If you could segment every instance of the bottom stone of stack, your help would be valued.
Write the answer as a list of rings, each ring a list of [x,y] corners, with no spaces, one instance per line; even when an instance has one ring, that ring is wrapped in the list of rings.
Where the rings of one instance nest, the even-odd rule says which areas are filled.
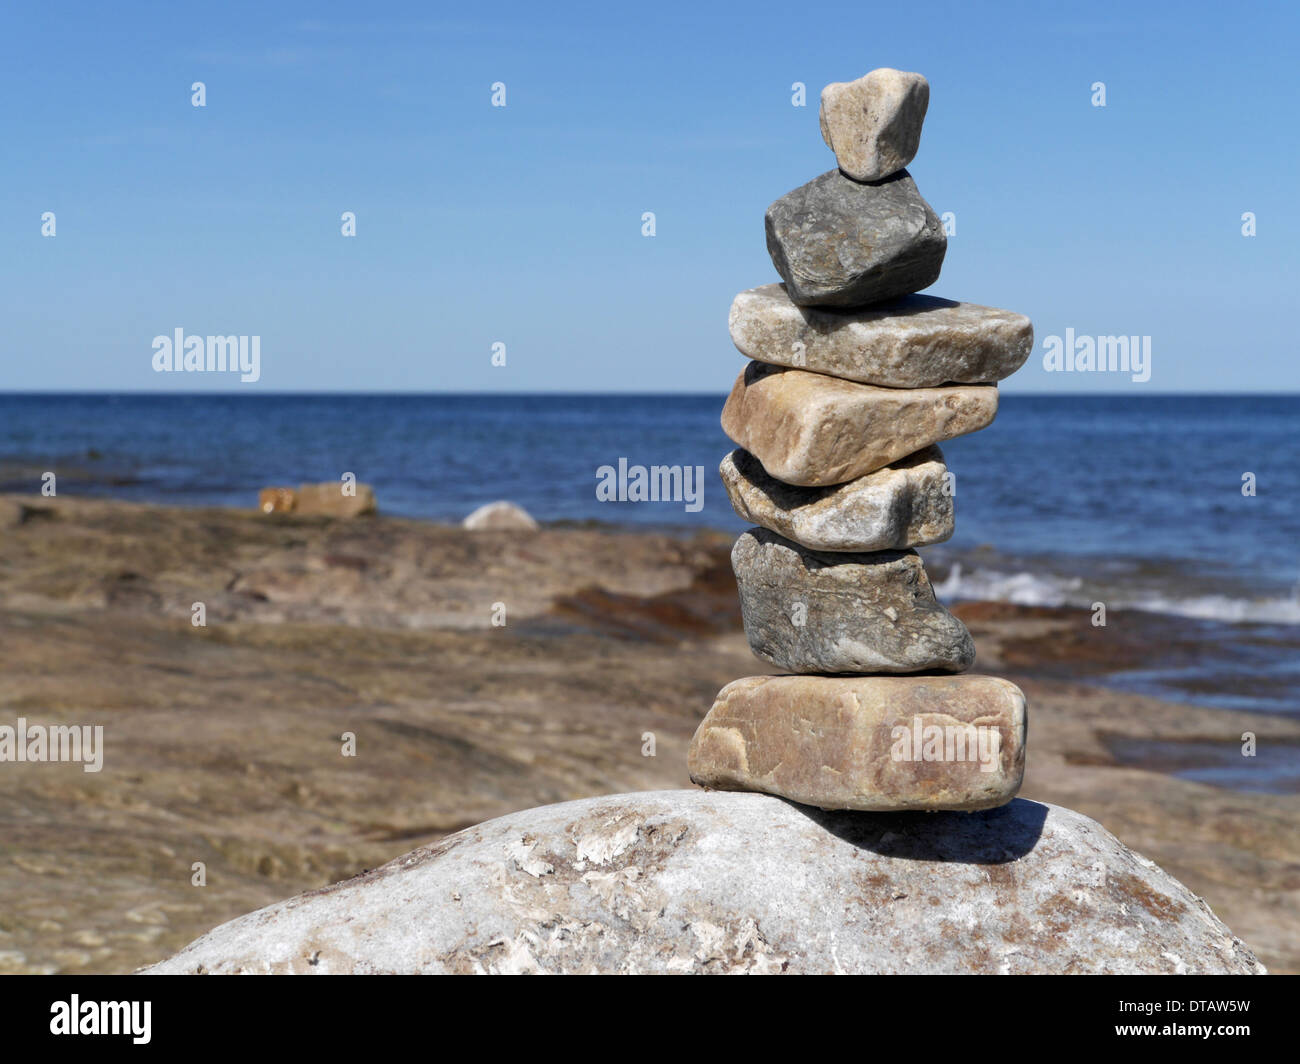
[[[763,792],[820,808],[878,811],[925,810],[977,810],[1003,805],[1016,795],[1023,778],[1027,709],[1022,691],[1007,680],[984,676],[843,677],[791,675],[744,678],[724,687],[691,742],[688,765],[692,782],[709,789]]]

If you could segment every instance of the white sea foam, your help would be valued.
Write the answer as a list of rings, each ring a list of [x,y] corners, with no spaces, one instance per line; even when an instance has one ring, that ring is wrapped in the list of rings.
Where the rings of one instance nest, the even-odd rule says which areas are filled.
[[[1089,609],[1095,601],[1104,601],[1109,609],[1132,609],[1191,618],[1241,623],[1266,623],[1300,625],[1300,587],[1290,595],[1248,599],[1219,594],[1180,595],[1152,588],[1086,588],[1081,578],[1025,571],[1011,572],[979,568],[967,570],[959,563],[954,563],[947,577],[934,587],[941,600],[992,600],[1032,606],[1074,606]]]
[[[983,569],[965,571],[961,563],[954,563],[946,579],[935,585],[936,594],[942,599],[955,599],[1004,601],[1020,605],[1048,606],[1083,605],[1076,594],[1082,586],[1082,580],[1075,578],[1069,580],[1027,572],[1009,573]]]

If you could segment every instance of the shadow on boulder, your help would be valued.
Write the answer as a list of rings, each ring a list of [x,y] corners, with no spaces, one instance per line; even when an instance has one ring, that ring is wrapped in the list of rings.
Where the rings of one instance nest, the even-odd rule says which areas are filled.
[[[790,806],[838,838],[860,848],[893,859],[998,864],[1019,859],[1032,851],[1041,837],[1047,816],[1047,806],[1020,798],[998,808],[972,812],[894,812],[882,813],[819,809],[784,800]]]

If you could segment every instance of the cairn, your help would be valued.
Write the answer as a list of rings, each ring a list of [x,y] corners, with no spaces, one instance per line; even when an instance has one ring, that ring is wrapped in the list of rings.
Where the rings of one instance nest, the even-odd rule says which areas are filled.
[[[1008,311],[915,294],[937,281],[948,244],[943,227],[906,170],[916,155],[929,98],[929,83],[919,74],[880,68],[853,82],[828,85],[821,94],[820,129],[839,166],[775,201],[766,212],[767,247],[782,281],[740,293],[730,309],[729,333],[748,359],[724,407],[721,426],[739,447],[722,461],[721,476],[736,513],[757,525],[739,537],[732,554],[748,642],[756,656],[792,674],[743,678],[725,686],[694,736],[688,757],[691,779],[705,788],[765,792],[829,810],[974,810],[1006,804],[1019,790],[1024,768],[1026,709],[1023,693],[1006,679],[962,674],[974,663],[975,647],[967,628],[938,602],[916,549],[953,535],[955,490],[938,443],[989,426],[998,408],[997,385],[1025,362],[1034,342],[1029,318]]]

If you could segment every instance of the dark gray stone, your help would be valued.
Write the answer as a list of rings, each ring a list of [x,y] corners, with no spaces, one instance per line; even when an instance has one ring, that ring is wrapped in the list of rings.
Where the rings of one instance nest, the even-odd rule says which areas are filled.
[[[856,307],[898,297],[926,288],[938,279],[946,250],[946,239],[939,218],[919,193],[906,169],[876,184],[855,182],[836,168],[778,199],[766,211],[767,246],[773,262],[786,284],[788,293],[794,304]]]
[[[833,553],[809,550],[764,528],[752,528],[738,538],[731,555],[740,594],[744,626],[749,645],[756,656],[790,672],[843,674],[910,673],[925,671],[962,672],[975,660],[975,647],[967,628],[938,602],[918,555],[913,551],[884,551],[869,553]]]

